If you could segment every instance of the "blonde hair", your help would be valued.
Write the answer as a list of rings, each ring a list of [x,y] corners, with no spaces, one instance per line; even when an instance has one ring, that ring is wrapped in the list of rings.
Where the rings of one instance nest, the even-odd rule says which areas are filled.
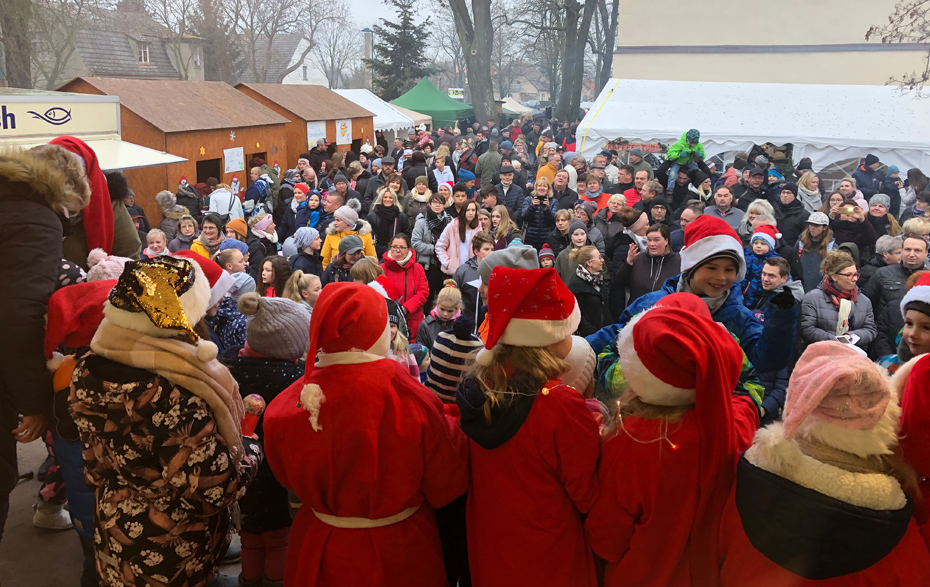
[[[559,209],[554,215],[554,221],[557,221],[561,219],[566,219],[570,221],[575,218],[573,210],[569,209]]]
[[[509,404],[517,395],[536,395],[547,382],[565,372],[569,369],[569,365],[563,360],[544,347],[528,347],[516,346],[499,343],[493,361],[487,366],[476,364],[472,373],[487,398],[483,408],[486,423],[491,424],[491,408]]]
[[[627,201],[626,197],[621,194],[615,194],[610,197],[608,201],[608,205],[613,203],[618,202],[623,206],[627,206]]]
[[[550,198],[552,195],[552,187],[547,177],[543,176],[537,177],[533,187],[533,191],[531,197],[536,195],[536,190],[537,186],[544,182],[547,187],[548,195]]]
[[[304,301],[301,294],[312,286],[314,282],[321,281],[319,276],[313,274],[305,273],[301,270],[296,270],[287,281],[284,288],[282,297],[286,298],[299,303]]]
[[[905,238],[909,236],[915,236],[919,238],[925,238],[922,236],[930,232],[930,219],[923,217],[914,217],[904,222],[902,228],[903,234]]]
[[[377,195],[373,201],[371,205],[371,209],[374,210],[374,206],[381,204],[383,204],[383,197],[385,193],[389,193],[392,197],[394,202],[393,206],[400,210],[399,199],[397,193],[386,184],[377,190]]]
[[[808,190],[811,190],[811,183],[813,179],[819,179],[817,175],[812,171],[807,171],[798,179],[798,185]]]
[[[856,266],[853,257],[846,251],[837,249],[827,253],[824,257],[820,267],[822,276],[829,277],[835,275],[844,269],[851,266]]]
[[[501,219],[497,228],[493,229],[492,223],[488,224],[485,229],[486,233],[492,236],[495,241],[505,238],[510,232],[518,230],[517,226],[510,217],[509,211],[506,206],[498,204],[491,211],[491,215],[495,212],[500,213]]]
[[[253,167],[250,169],[250,173],[253,173],[259,176],[263,173],[261,167]]]
[[[750,203],[746,210],[746,215],[752,214],[761,215],[768,215],[774,217],[775,213],[772,204],[763,199],[756,199]]]
[[[410,349],[409,342],[406,336],[405,336],[398,327],[391,343],[391,348],[394,355],[397,358],[403,359],[405,365],[407,358],[410,354]]]
[[[265,211],[254,216],[248,220],[248,228],[251,229],[261,220],[268,215]]]
[[[377,262],[367,257],[363,257],[350,268],[349,274],[351,279],[356,282],[366,284],[370,283],[374,281],[383,274],[383,270]]]
[[[448,304],[460,309],[462,306],[462,299],[461,292],[458,288],[456,282],[452,279],[446,279],[443,283],[441,288],[436,297],[436,307],[440,304]]]
[[[851,183],[851,184],[854,188],[858,186],[857,185],[856,179],[850,176],[848,176],[841,179],[841,183],[845,181]]]
[[[441,157],[445,159],[450,156],[450,151],[449,147],[447,143],[443,142],[437,149],[435,153],[435,160]]]
[[[600,254],[598,250],[595,246],[587,245],[573,250],[569,253],[570,259],[579,263],[582,264],[590,260],[588,257],[594,253]],[[580,260],[584,258],[584,262]]]
[[[163,230],[156,228],[152,228],[146,235],[146,241],[147,245],[152,238],[159,236],[167,243],[167,239],[166,235]]]

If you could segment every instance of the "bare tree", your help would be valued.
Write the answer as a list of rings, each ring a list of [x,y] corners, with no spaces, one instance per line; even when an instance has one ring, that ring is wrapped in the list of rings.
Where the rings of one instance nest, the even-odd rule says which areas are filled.
[[[189,70],[194,56],[193,51],[189,50],[191,37],[195,36],[193,24],[198,6],[198,0],[145,0],[145,8],[157,23],[165,27],[169,32],[166,38],[167,46],[178,72],[179,79],[189,80]]]
[[[523,45],[516,26],[506,23],[506,14],[509,8],[502,0],[492,4],[492,18],[495,28],[494,42],[492,48],[491,58],[493,81],[497,88],[498,99],[502,100],[511,94],[511,87],[520,74],[520,65],[524,52]]]
[[[867,41],[874,37],[880,38],[883,44],[898,43],[927,43],[930,39],[930,0],[906,0],[897,4],[894,11],[888,18],[888,23],[883,25],[877,25],[870,27],[865,36]],[[921,91],[930,78],[930,52],[924,62],[923,71],[915,71],[904,73],[898,78],[893,76],[889,78],[888,83],[901,85],[904,89]]]
[[[588,45],[594,60],[595,89],[598,93],[607,83],[610,78],[614,51],[616,47],[616,39],[618,23],[619,0],[597,0],[597,9],[588,41]],[[608,1],[610,8],[608,13]]]
[[[78,33],[89,26],[94,19],[94,9],[101,7],[98,0],[33,0],[32,39],[31,53],[32,73],[32,87],[54,90],[65,81],[64,76],[76,48],[75,44]]]
[[[5,61],[4,71],[6,79],[12,87],[27,88],[32,88],[31,63],[31,44],[30,33],[33,17],[31,0],[1,0],[0,5],[0,40],[3,44],[3,53]]]
[[[477,120],[490,120],[497,119],[496,107],[493,97],[491,74],[491,53],[494,37],[491,14],[491,0],[471,0],[471,7],[463,0],[449,0],[458,37],[464,53],[468,74],[468,85],[471,92],[473,109]]]
[[[436,74],[446,83],[441,83],[436,86],[463,88],[466,84],[466,64],[464,52],[459,41],[451,13],[444,4],[440,4],[435,25],[436,32],[433,45],[434,54],[432,56],[440,72]]]
[[[337,8],[333,18],[322,24],[316,32],[317,43],[313,49],[314,58],[320,66],[327,79],[328,85],[331,89],[345,87],[347,79],[352,73],[357,68],[363,44],[360,32],[352,16],[348,4],[343,1]]]

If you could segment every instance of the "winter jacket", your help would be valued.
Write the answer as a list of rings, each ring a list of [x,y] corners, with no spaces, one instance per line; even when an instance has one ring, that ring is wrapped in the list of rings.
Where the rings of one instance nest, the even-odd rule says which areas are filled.
[[[246,243],[248,247],[249,258],[248,263],[252,270],[254,275],[261,275],[263,261],[267,257],[277,255],[277,245],[264,237],[260,237],[251,230],[250,230],[246,238]]]
[[[877,270],[887,266],[882,254],[876,253],[867,262],[863,264],[859,271],[859,279],[856,286],[865,291],[869,282],[877,271]]]
[[[915,587],[925,584],[927,571],[930,567],[930,553],[914,518],[914,508],[899,484],[889,475],[848,471],[805,455],[793,440],[786,439],[781,424],[776,424],[759,432],[755,443],[739,460],[734,484],[722,516],[720,532],[721,586],[867,587],[881,585]],[[830,528],[830,540],[823,535],[823,528]]]
[[[578,194],[576,191],[566,187],[562,192],[557,192],[554,187],[550,202],[555,204],[555,212],[562,209],[573,210],[575,204],[579,198]]]
[[[364,256],[373,257],[378,258],[374,245],[371,225],[366,221],[360,219],[352,229],[340,232],[336,232],[333,223],[326,228],[326,236],[322,247],[321,254],[323,261],[323,267],[326,268],[333,259],[337,256],[339,244],[344,237],[350,235],[356,235],[361,238],[363,245],[363,252]]]
[[[235,196],[225,188],[219,188],[210,193],[209,212],[217,214],[227,220],[238,218],[244,218],[243,208],[239,198]]]
[[[748,359],[757,370],[764,372],[778,370],[786,366],[793,353],[798,319],[798,304],[794,304],[789,308],[783,310],[770,301],[763,312],[764,322],[760,323],[752,311],[743,304],[739,283],[734,283],[721,307],[712,314],[715,321],[723,324],[739,341]],[[596,354],[616,340],[617,335],[632,317],[653,306],[664,297],[677,291],[682,274],[669,279],[660,290],[640,297],[624,310],[617,324],[609,326],[585,338]]]
[[[219,433],[212,408],[199,396],[157,374],[111,361],[89,352],[76,365],[71,392],[71,408],[84,445],[85,479],[97,496],[93,532],[99,539],[94,549],[102,577],[119,577],[139,584],[152,583],[158,576],[173,577],[176,584],[205,585],[213,575],[229,540],[230,516],[228,508],[238,500],[256,473],[261,457],[261,447],[252,438],[242,438],[245,451],[236,462]],[[163,547],[167,543],[175,544],[174,548]]]
[[[453,279],[461,293],[462,299],[462,311],[471,317],[475,324],[481,324],[485,317],[486,307],[483,302],[476,286],[471,284],[480,279],[478,271],[478,262],[476,257],[472,256],[455,271]]]
[[[0,237],[5,245],[0,261],[0,295],[10,306],[0,317],[0,331],[5,333],[0,349],[0,424],[17,427],[17,415],[43,414],[52,403],[52,378],[47,366],[43,348],[48,300],[56,288],[62,260],[62,242],[63,228],[68,221],[56,213],[65,204],[72,208],[80,207],[81,195],[73,192],[64,173],[49,161],[35,157],[27,151],[13,149],[0,153]],[[0,483],[9,482],[8,469],[0,477]],[[11,485],[0,489],[4,497],[13,489]],[[15,472],[15,449],[13,449],[13,467]],[[116,202],[128,216],[121,202]],[[14,486],[17,475],[12,474]],[[86,266],[86,254],[82,265]]]
[[[741,283],[744,304],[749,308],[754,308],[763,292],[761,281],[762,270],[767,259],[778,256],[776,252],[771,250],[763,255],[758,255],[753,253],[751,245],[744,250],[744,256],[747,266],[745,278]]]
[[[121,202],[120,195],[111,188],[110,196],[114,219],[114,236],[112,250],[108,253],[112,255],[126,257],[133,259],[139,259],[145,238],[135,228],[132,220],[127,209]],[[69,235],[65,236],[61,243],[62,257],[87,270],[87,258],[89,253],[84,226],[80,216],[72,216]]]
[[[259,207],[263,211],[269,213],[273,213],[273,208],[272,179],[266,174],[264,174],[248,186],[244,195],[243,206],[244,211],[248,217],[254,216],[258,213]]]
[[[230,347],[219,357],[239,385],[239,393],[244,398],[252,393],[262,397],[268,405],[284,390],[303,376],[305,367],[303,360],[296,362],[276,359],[239,356],[240,347]],[[251,485],[239,502],[242,531],[254,534],[258,534],[291,527],[291,518],[287,490],[276,480],[267,461],[263,461],[259,466]],[[255,431],[260,443],[264,436],[263,417],[259,416]]]
[[[587,231],[588,239],[592,245],[596,247],[601,254],[606,254],[606,246],[604,237],[600,231],[591,223],[586,227]]]
[[[649,173],[648,178],[650,180],[654,179],[655,175],[654,169],[650,163],[645,159],[643,159],[638,163],[635,164],[631,162],[628,164],[633,167],[635,172],[633,174],[635,178],[635,173],[641,170],[645,170]]]
[[[820,341],[836,340],[839,311],[837,307],[831,300],[830,296],[823,291],[822,286],[806,293],[801,305],[800,336],[805,346]],[[865,351],[876,337],[876,330],[872,304],[868,297],[860,291],[852,307],[848,320],[848,334],[856,334],[860,339],[854,344]]]
[[[407,215],[400,211],[393,222],[390,230],[391,238],[383,243],[379,242],[375,242],[376,255],[380,258],[389,250],[394,237],[398,234],[403,234],[410,235],[410,228]],[[379,205],[375,205],[368,215],[368,221],[372,229],[372,236],[376,239],[382,218],[377,211]]]
[[[438,187],[431,185],[435,180],[433,182],[429,182],[429,175],[426,164],[419,164],[417,165],[405,165],[401,174],[402,178],[406,184],[406,188],[408,192],[414,189],[416,184],[416,178],[422,176],[427,177],[429,188],[432,189],[438,189]]]
[[[401,206],[408,219],[412,218],[415,219],[421,214],[425,214],[428,207],[428,202],[433,193],[428,189],[422,196],[413,190],[406,196],[402,199]]]
[[[204,214],[203,210],[204,206],[204,202],[202,197],[192,185],[188,184],[179,186],[176,196],[176,204],[187,208],[199,225],[202,221]]]
[[[877,357],[894,353],[896,346],[895,341],[898,334],[905,324],[900,307],[900,303],[906,293],[905,288],[907,280],[914,272],[923,268],[911,270],[899,263],[876,270],[861,292],[870,299],[874,314],[877,333],[873,350],[873,356]]]
[[[325,286],[331,283],[340,282],[351,282],[353,281],[349,273],[349,268],[340,267],[335,263],[331,263],[324,271],[321,280],[322,286]]]
[[[598,292],[592,284],[575,275],[569,283],[569,289],[576,299],[581,316],[579,326],[575,334],[583,337],[594,333],[613,321],[608,308],[608,297],[610,289],[610,281],[605,281]]]
[[[465,243],[461,242],[459,234],[459,218],[454,218],[446,227],[435,245],[436,256],[443,272],[448,275],[453,275],[458,267],[465,261],[472,256],[471,241],[474,232],[480,229],[467,229]],[[468,258],[462,258],[463,251],[467,251]]]
[[[918,210],[915,204],[907,206],[904,210],[900,215],[899,219],[899,223],[902,225],[908,220],[912,218],[919,217],[926,217],[926,210]]]
[[[522,221],[521,224],[524,228],[525,232],[525,244],[532,246],[539,251],[545,243],[547,238],[555,228],[554,211],[552,205],[533,205],[533,196],[528,196],[524,198],[519,215]]]
[[[411,238],[411,246],[417,252],[418,258],[418,262],[428,270],[432,263],[437,263],[438,261],[435,248],[438,241],[433,235],[429,228],[425,212],[416,217]]]
[[[881,178],[876,171],[871,170],[862,164],[853,173],[851,177],[856,180],[856,189],[861,192],[865,200],[869,200],[872,196],[881,191],[882,187],[882,183]]]
[[[839,218],[831,220],[830,227],[834,234],[835,242],[839,245],[850,242],[855,243],[860,251],[870,250],[874,248],[875,241],[877,240],[877,235],[871,223],[866,220],[860,222],[856,221],[842,220]]]
[[[432,349],[435,340],[437,335],[450,329],[455,319],[443,321],[436,317],[434,309],[420,324],[417,331],[417,342],[428,349]]]
[[[805,292],[810,291],[819,286],[822,281],[822,277],[820,269],[823,259],[823,257],[819,254],[817,245],[812,252],[805,252],[803,248],[803,243],[799,240],[797,244],[797,249],[802,272],[802,277],[801,277]],[[831,240],[826,249],[828,252],[836,248],[836,240]]]
[[[667,280],[680,273],[681,257],[675,253],[654,257],[650,255],[648,251],[639,255],[634,261],[632,266],[627,263],[625,258],[615,260],[615,264],[618,268],[611,286],[610,297],[610,315],[614,318],[619,317],[627,304],[627,300],[632,303],[642,296],[660,289]]]
[[[716,206],[708,206],[703,213],[722,220],[725,222],[735,230],[740,226],[744,215],[744,212],[738,208],[732,207],[724,213],[721,213]]]
[[[784,242],[793,243],[797,241],[802,233],[807,227],[807,221],[810,215],[801,201],[796,198],[789,204],[785,205],[779,200],[773,205],[776,219],[778,232],[782,234],[781,238]]]
[[[277,227],[278,240],[283,243],[287,238],[295,234],[296,230],[302,227],[313,226],[312,218],[315,212],[317,220],[321,211],[311,209],[306,205],[298,206],[296,212],[292,207],[292,199],[284,203],[284,208],[281,215],[281,219]]]
[[[168,249],[172,254],[182,250],[190,250],[192,245],[193,241],[197,239],[199,235],[195,233],[194,235],[187,237],[180,233],[178,233],[176,237],[168,243]]]
[[[498,202],[506,206],[511,216],[511,218],[515,223],[520,224],[521,215],[523,206],[526,196],[524,189],[519,185],[516,180],[507,187],[505,194],[505,187],[500,183],[495,186],[498,197]]]
[[[372,204],[380,189],[386,185],[386,179],[383,172],[369,179],[366,185],[366,191],[362,196],[360,201],[361,205],[361,210],[360,214],[367,214],[370,210]],[[407,196],[408,191],[406,183],[402,180],[401,185],[402,194],[397,195],[403,201],[403,196]]]
[[[558,255],[566,248],[571,248],[571,240],[570,236],[561,234],[557,228],[554,228],[549,234],[546,240],[546,242],[552,250],[557,259]]]
[[[497,173],[501,166],[502,156],[498,150],[489,151],[479,156],[474,173],[480,181],[479,187],[483,188],[493,186],[493,176]]]
[[[322,258],[319,253],[309,254],[304,251],[300,251],[289,258],[289,264],[292,272],[300,270],[305,274],[310,274],[322,277],[324,270],[322,263]]]
[[[166,234],[166,243],[171,241],[178,235],[178,222],[182,216],[189,213],[187,209],[180,205],[176,205],[164,212],[162,220],[157,228],[161,230]]]
[[[599,452],[598,425],[578,390],[560,384],[558,380],[547,383],[543,391],[536,389],[519,390],[512,401],[490,407],[490,424],[485,416],[486,396],[474,379],[466,377],[459,388],[456,401],[461,413],[461,428],[469,438],[471,482],[467,507],[468,551],[473,584],[488,587],[511,587],[517,585],[571,585],[575,587],[594,587],[596,583],[594,563],[590,548],[585,539],[581,516],[588,512],[597,497],[596,471]],[[509,532],[519,527],[521,548],[514,550]]]
[[[217,346],[220,353],[231,347],[242,346],[246,343],[247,318],[238,311],[237,301],[231,297],[227,296],[220,301],[216,315],[206,317],[205,320],[211,332],[211,339]]]
[[[360,201],[364,208],[364,199],[367,192],[367,186],[372,176],[371,172],[367,169],[363,169],[363,171],[357,176],[354,190],[359,193],[362,197]]]
[[[291,529],[284,583],[289,586],[314,585],[320,587],[342,585],[433,587],[447,583],[434,511],[465,493],[468,485],[468,448],[459,428],[445,418],[439,398],[410,377],[406,368],[393,360],[352,352],[322,358],[304,380],[295,382],[269,404],[264,419],[266,456],[276,479],[303,503]],[[328,516],[380,520],[404,513],[410,516],[386,527],[342,529],[323,523],[313,512]],[[301,404],[301,393],[308,384],[319,387],[326,399],[319,407],[317,428],[308,421],[310,414]]]
[[[678,165],[684,166],[692,162],[696,158],[702,160],[705,158],[705,151],[703,146],[700,142],[693,146],[687,144],[686,137],[687,133],[683,133],[680,139],[670,146],[666,155],[666,159]]]
[[[610,213],[609,209],[605,208],[595,214],[593,221],[593,225],[601,234],[605,243],[610,243],[614,236],[623,231],[623,226],[618,215]]]
[[[389,251],[384,254],[380,263],[386,279],[390,281],[401,295],[393,299],[400,304],[407,312],[408,329],[411,334],[409,343],[417,342],[415,338],[419,325],[424,319],[423,307],[429,295],[429,289],[424,268],[417,261],[417,253],[411,249],[409,261],[403,267],[390,256]]]

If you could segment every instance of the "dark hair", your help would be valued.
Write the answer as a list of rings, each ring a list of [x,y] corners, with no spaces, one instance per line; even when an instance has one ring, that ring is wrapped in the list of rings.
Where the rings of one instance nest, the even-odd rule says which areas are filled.
[[[690,210],[696,213],[696,215],[702,215],[706,207],[705,203],[698,200],[689,200],[686,204],[685,209]]]
[[[626,164],[628,165],[623,165],[618,169],[627,171],[631,176],[634,176],[635,172],[635,168],[630,165]],[[610,158],[608,158],[609,162]]]
[[[777,256],[767,258],[763,264],[777,267],[779,271],[781,277],[785,277],[789,275],[790,271],[790,267],[787,261],[784,258]]]
[[[473,252],[477,252],[481,249],[482,245],[487,244],[495,245],[495,241],[493,237],[488,233],[482,232],[477,232],[472,236],[471,247]]]
[[[731,188],[725,185],[721,185],[716,187],[713,191],[713,195],[715,198],[717,194],[720,190],[725,189],[729,192],[729,193],[732,199],[734,197],[733,192]]]
[[[650,226],[647,230],[646,234],[655,232],[659,232],[664,239],[669,240],[670,238],[670,230],[668,226],[660,223],[657,223]]]
[[[496,198],[499,195],[495,186],[488,186],[480,189],[480,195],[482,199],[492,195]]]
[[[409,236],[405,233],[399,232],[392,237],[391,242],[396,239],[401,239],[405,241],[407,247],[410,248],[411,246],[411,241]]]
[[[273,276],[273,284],[274,290],[277,297],[283,296],[284,288],[292,272],[289,263],[283,256],[277,255],[271,255],[264,258],[261,267],[266,262],[270,262],[272,266]],[[266,297],[268,285],[261,281],[259,293],[262,297]]]
[[[492,151],[496,151],[499,147],[498,141],[496,140],[490,140],[488,146],[489,150]]]
[[[444,197],[437,193],[433,193],[428,200],[428,205],[436,201],[440,203],[445,207],[446,203]]]
[[[460,240],[463,244],[466,240],[466,233],[468,229],[475,229],[479,225],[478,212],[480,209],[480,205],[474,200],[470,200],[465,202],[458,214],[458,229]],[[469,225],[466,218],[467,211],[470,205],[475,205],[475,216]]]
[[[203,218],[201,224],[208,221],[215,225],[218,229],[221,234],[225,231],[225,223],[223,219],[219,214],[213,213],[207,213]]]
[[[924,203],[930,203],[930,190],[920,191],[916,196],[916,199]]]
[[[452,193],[454,194],[457,192],[463,192],[467,193],[468,188],[465,183],[466,182],[460,182],[456,184],[455,184],[452,189]]]
[[[417,150],[412,153],[410,161],[411,165],[425,164],[426,160],[425,154],[421,151]]]

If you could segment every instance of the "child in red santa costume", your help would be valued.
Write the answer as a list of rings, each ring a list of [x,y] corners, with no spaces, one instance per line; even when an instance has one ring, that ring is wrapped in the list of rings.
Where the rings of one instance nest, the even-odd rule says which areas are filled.
[[[882,369],[845,344],[829,340],[811,345],[800,358],[790,378],[782,422],[774,423],[758,432],[751,448],[740,459],[734,486],[721,522],[721,586],[779,587],[783,586],[856,587],[895,585],[901,587],[927,585],[930,568],[930,554],[914,519],[911,498],[917,492],[913,473],[894,458],[901,411]]]
[[[457,394],[463,432],[471,438],[471,482],[467,505],[467,528],[471,575],[475,585],[483,587],[511,587],[516,585],[593,587],[596,583],[593,556],[584,536],[581,516],[588,512],[597,495],[596,472],[599,449],[599,426],[578,390],[561,384],[559,376],[569,369],[565,359],[572,347],[572,335],[581,320],[577,303],[554,269],[516,269],[500,266],[491,271],[487,289],[489,330],[485,348],[478,353],[476,370],[462,381]]]
[[[467,491],[467,444],[456,422],[445,417],[439,398],[411,378],[403,366],[388,358],[390,330],[385,299],[372,288],[361,284],[342,282],[326,286],[313,308],[306,376],[275,397],[264,415],[265,449],[274,476],[303,503],[291,528],[285,576],[287,586],[376,586],[434,587],[446,585],[441,546],[433,511]]]
[[[584,525],[594,553],[606,561],[604,586],[717,586],[717,521],[724,507],[740,451],[747,449],[759,420],[757,407],[749,396],[734,394],[741,372],[743,352],[725,328],[713,321],[706,304],[693,294],[679,293],[666,296],[653,308],[635,316],[621,332],[616,346],[628,386],[620,401],[621,417],[617,431],[604,442],[599,474],[599,496]]]

